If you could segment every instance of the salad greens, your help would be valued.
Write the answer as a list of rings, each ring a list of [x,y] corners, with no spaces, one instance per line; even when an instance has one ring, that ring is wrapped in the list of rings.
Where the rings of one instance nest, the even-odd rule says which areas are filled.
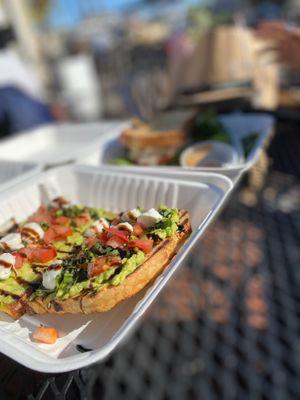
[[[212,109],[207,110],[198,114],[195,120],[194,125],[191,131],[191,135],[193,142],[208,140],[212,140],[219,141],[225,143],[230,143],[230,138],[226,129],[220,121],[218,120],[216,112]]]
[[[259,136],[258,133],[253,132],[245,137],[241,140],[244,152],[245,159],[246,158],[247,158],[254,146]]]

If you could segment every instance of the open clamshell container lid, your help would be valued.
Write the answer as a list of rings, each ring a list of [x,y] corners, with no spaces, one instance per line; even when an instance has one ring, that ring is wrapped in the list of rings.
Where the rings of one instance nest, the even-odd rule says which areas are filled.
[[[0,160],[0,190],[4,190],[14,185],[23,180],[33,176],[41,171],[41,167],[37,164],[33,162],[24,162]]]
[[[18,362],[32,369],[44,372],[55,373],[77,369],[105,359],[128,335],[176,270],[183,262],[186,256],[219,210],[233,185],[227,178],[213,174],[201,174],[196,182],[192,179],[182,180],[159,173],[143,176],[127,170],[123,172],[108,167],[101,169],[89,166],[72,165],[49,170],[16,185],[12,188],[0,193],[0,224],[14,216],[18,222],[24,220],[41,205],[60,195],[67,197],[73,202],[118,211],[132,208],[138,205],[145,208],[150,208],[161,204],[186,209],[190,214],[193,232],[161,275],[145,289],[135,296],[122,302],[110,311],[103,313],[88,315],[26,315],[15,322],[2,313],[0,318],[1,352]],[[52,326],[59,330],[60,338],[52,345],[34,343],[31,339],[32,332],[41,324]],[[90,350],[82,353],[82,349]]]
[[[113,135],[122,130],[125,125],[123,121],[115,120],[109,121],[103,120],[103,121],[92,123],[59,123],[44,125],[34,129],[22,132],[10,138],[0,141],[0,159],[16,161],[32,161],[45,167],[58,166],[73,162],[89,164],[96,164],[99,158],[99,153],[103,135],[109,133]]]

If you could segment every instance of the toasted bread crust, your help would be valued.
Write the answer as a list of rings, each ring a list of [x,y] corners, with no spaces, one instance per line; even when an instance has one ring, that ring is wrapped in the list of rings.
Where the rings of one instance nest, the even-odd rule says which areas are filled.
[[[24,301],[20,299],[18,299],[12,303],[5,306],[1,308],[0,312],[2,312],[10,316],[11,318],[16,319],[20,318],[25,312],[26,311],[26,307]]]
[[[120,137],[120,140],[124,147],[129,149],[134,147],[142,150],[148,148],[165,148],[175,147],[176,148],[182,146],[186,140],[186,134],[184,130],[177,130],[155,131],[146,126],[138,126],[129,128],[123,131]]]
[[[70,313],[74,314],[81,313],[88,314],[98,312],[108,311],[121,301],[133,296],[145,287],[165,269],[183,243],[191,233],[191,225],[188,213],[183,210],[180,213],[180,219],[183,229],[173,236],[166,239],[156,246],[143,263],[118,286],[111,286],[96,293],[82,295],[75,298],[64,300],[58,300],[50,301],[46,298],[38,298],[32,301],[27,304],[27,310],[29,313],[42,314],[48,313],[53,314],[61,314]]]

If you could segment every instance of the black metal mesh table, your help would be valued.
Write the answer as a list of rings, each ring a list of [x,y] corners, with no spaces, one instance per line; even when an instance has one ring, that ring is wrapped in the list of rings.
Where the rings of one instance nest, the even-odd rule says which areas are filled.
[[[279,125],[277,133],[269,149],[271,164],[264,186],[256,195],[255,204],[246,206],[241,186],[234,194],[226,208],[215,223],[208,231],[204,239],[149,312],[135,334],[105,362],[80,371],[53,376],[32,372],[1,355],[0,374],[0,398],[59,399],[153,399],[157,400],[178,399],[273,399],[300,399],[299,315],[300,305],[299,281],[300,277],[300,258],[299,249],[300,225],[300,136],[297,132],[297,126]]]

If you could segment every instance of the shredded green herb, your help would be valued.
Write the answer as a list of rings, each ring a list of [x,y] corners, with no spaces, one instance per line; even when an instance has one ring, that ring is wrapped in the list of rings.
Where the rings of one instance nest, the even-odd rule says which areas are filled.
[[[119,251],[117,249],[113,249],[113,248],[109,246],[105,246],[100,243],[96,243],[95,246],[94,244],[90,250],[93,254],[97,255],[106,256],[117,256],[119,255]]]

